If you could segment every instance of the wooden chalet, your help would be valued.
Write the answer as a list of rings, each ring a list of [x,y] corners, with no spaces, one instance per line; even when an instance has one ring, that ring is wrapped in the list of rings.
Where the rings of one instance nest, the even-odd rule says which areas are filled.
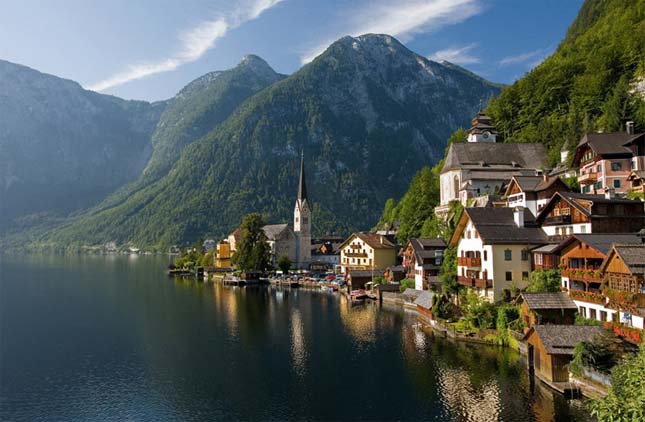
[[[415,288],[421,290],[428,290],[432,284],[438,284],[438,276],[442,263],[444,250],[448,247],[442,238],[414,238],[409,240],[405,247],[401,252],[403,265],[405,268],[407,278],[415,280]]]
[[[633,327],[644,329],[643,319],[645,315],[645,244],[614,244],[600,267],[601,271],[605,274],[606,284],[603,292],[608,299],[607,307],[620,311],[623,316]],[[625,314],[630,316],[625,318]]]
[[[505,194],[508,207],[522,206],[529,209],[535,217],[556,192],[570,192],[569,187],[558,177],[550,177],[543,174],[538,176],[513,176],[507,187]]]
[[[627,178],[627,180],[630,184],[630,188],[632,192],[639,193],[645,193],[645,171],[641,170],[642,171],[632,171]]]
[[[572,359],[575,346],[582,341],[593,341],[596,336],[602,335],[605,331],[602,327],[594,326],[559,325],[533,325],[523,337],[527,344],[528,359],[529,369],[534,370],[535,375],[550,384],[557,383],[565,383],[569,381],[569,371],[568,366]]]
[[[561,272],[563,283],[562,287],[569,290],[572,298],[581,300],[603,301],[600,296],[596,298],[592,295],[578,295],[574,292],[586,292],[600,295],[604,277],[601,266],[614,242],[629,244],[638,244],[642,242],[641,238],[634,234],[616,233],[608,234],[576,234],[571,236],[558,245],[554,252],[560,253]]]
[[[550,270],[557,269],[559,265],[559,255],[556,251],[558,244],[556,243],[551,243],[532,249],[531,251],[533,259],[533,270]]]
[[[605,195],[589,195],[571,192],[556,192],[537,216],[537,222],[551,239],[562,239],[568,235],[582,233],[634,233],[645,227],[645,210],[643,202],[636,200],[631,200],[613,197],[611,192]]]
[[[575,316],[577,312],[577,306],[569,297],[566,292],[532,293],[524,292],[522,296],[523,301],[521,311],[521,316],[522,320],[527,326],[526,331],[535,325],[555,324],[558,325],[573,325],[575,321]]]

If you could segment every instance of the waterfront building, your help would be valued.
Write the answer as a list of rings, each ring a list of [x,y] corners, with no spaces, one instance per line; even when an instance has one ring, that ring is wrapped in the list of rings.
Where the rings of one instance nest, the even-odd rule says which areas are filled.
[[[630,185],[627,179],[631,171],[640,171],[645,170],[645,133],[636,134],[633,130],[633,122],[629,122],[627,131],[619,133],[589,133],[582,138],[576,148],[572,163],[574,167],[579,168],[578,179],[581,189],[581,193],[593,193],[602,194],[608,189],[613,189],[619,193],[625,193],[629,191]]]
[[[645,243],[617,244],[613,245],[599,269],[605,276],[606,288],[604,292],[607,299],[607,307],[618,311],[620,315],[620,321],[626,325],[645,330],[644,322],[645,316]]]
[[[501,194],[507,182],[514,176],[533,176],[541,174],[547,163],[546,153],[543,145],[535,143],[496,143],[496,131],[489,117],[480,112],[473,120],[466,142],[455,142],[450,145],[440,176],[440,205],[434,209],[437,216],[445,216],[449,211],[451,201],[460,201],[465,207],[474,198],[484,195],[492,195]]]
[[[526,327],[525,331],[535,325],[551,324],[562,325],[573,325],[575,322],[575,316],[577,312],[577,306],[569,297],[566,292],[539,292],[534,293],[524,292],[522,295],[521,317]]]
[[[645,226],[645,209],[642,201],[616,198],[611,190],[602,195],[592,195],[570,192],[556,192],[538,215],[537,220],[543,229],[551,238],[560,240],[571,234],[586,233],[629,233],[636,232]]]
[[[533,325],[525,335],[524,340],[527,344],[528,362],[529,368],[534,370],[535,375],[548,383],[569,383],[569,370],[568,366],[572,359],[575,346],[581,342],[592,342],[596,336],[602,335],[605,331],[602,327],[594,326],[559,325]]]
[[[528,209],[518,207],[514,209],[508,208],[465,208],[449,243],[450,247],[457,247],[457,279],[460,284],[472,288],[481,296],[492,302],[508,298],[513,287],[521,289],[527,287],[531,269],[530,250],[536,247],[547,243],[547,236],[537,225],[534,216]]]
[[[431,286],[439,283],[438,276],[443,260],[443,255],[447,245],[443,239],[439,238],[414,238],[409,240],[402,252],[403,261],[402,265],[405,267],[406,277],[415,280],[415,289],[420,290],[429,290]]]
[[[325,267],[325,269],[335,269],[340,263],[340,246],[343,242],[343,238],[331,236],[321,238],[312,240],[311,250],[312,270],[314,266],[319,267]]]
[[[395,244],[389,240],[387,236],[374,233],[353,233],[340,245],[341,272],[346,273],[350,270],[380,270],[380,276],[386,268],[396,264],[397,248]]]
[[[642,237],[634,234],[618,233],[602,233],[600,234],[574,234],[560,243],[556,250],[560,255],[562,287],[567,292],[578,308],[579,313],[582,317],[602,321],[619,321],[626,319],[613,309],[607,306],[607,298],[604,293],[605,277],[602,268],[602,264],[612,247],[613,243],[642,245]]]
[[[231,257],[232,259],[231,247],[230,243],[226,240],[221,240],[216,246],[216,255],[214,259],[214,266],[217,268],[228,268],[232,267]]]
[[[391,266],[386,269],[383,275],[385,279],[389,282],[393,283],[397,283],[406,278],[406,268],[402,265],[394,265],[396,266]]]
[[[507,203],[506,206],[512,208],[517,206],[521,206],[529,209],[535,217],[542,210],[552,196],[557,192],[566,192],[570,191],[569,187],[558,177],[550,177],[543,175],[541,176],[513,176],[508,184],[505,194]]]

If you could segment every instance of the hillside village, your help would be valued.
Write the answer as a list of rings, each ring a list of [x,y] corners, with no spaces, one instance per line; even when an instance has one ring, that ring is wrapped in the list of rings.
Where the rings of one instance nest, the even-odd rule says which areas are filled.
[[[262,229],[270,251],[269,267],[276,268],[284,256],[290,264],[289,286],[303,285],[317,274],[345,283],[348,297],[360,299],[366,296],[403,304],[414,309],[431,325],[450,317],[440,306],[446,302],[459,306],[464,294],[473,295],[481,301],[502,307],[506,304],[523,304],[519,324],[521,347],[529,356],[529,365],[537,369],[537,375],[556,389],[564,390],[570,376],[566,367],[573,357],[573,349],[579,342],[590,341],[602,331],[602,324],[628,343],[642,343],[645,324],[645,209],[642,197],[645,174],[645,133],[635,133],[630,121],[622,133],[587,133],[576,146],[571,161],[567,149],[563,147],[560,163],[553,169],[546,168],[547,159],[543,145],[496,142],[497,133],[491,118],[480,112],[473,120],[464,142],[454,142],[449,146],[440,175],[440,204],[433,211],[442,220],[454,219],[454,228],[447,238],[412,238],[401,244],[397,238],[397,222],[373,232],[357,232],[343,238],[335,235],[312,238],[312,211],[306,185],[305,156],[301,156],[300,173],[292,223],[267,224]],[[243,232],[238,227],[225,239],[205,243],[213,252],[213,262],[206,274],[234,272],[232,261]],[[529,287],[535,279],[557,276],[557,285],[542,290]],[[566,338],[567,345],[552,346],[556,338]]]

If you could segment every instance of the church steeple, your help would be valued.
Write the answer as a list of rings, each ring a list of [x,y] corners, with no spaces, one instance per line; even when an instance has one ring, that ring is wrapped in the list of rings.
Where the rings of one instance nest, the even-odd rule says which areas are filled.
[[[304,164],[304,152],[302,152],[301,157],[299,183],[297,197],[294,209],[294,223],[293,221],[296,248],[295,253],[297,266],[304,268],[311,262],[311,211],[308,202],[306,184],[306,180]]]
[[[304,159],[304,152],[303,150],[301,154],[300,175],[299,181],[298,194],[297,199],[301,201],[303,201],[307,200],[307,193],[305,176]]]

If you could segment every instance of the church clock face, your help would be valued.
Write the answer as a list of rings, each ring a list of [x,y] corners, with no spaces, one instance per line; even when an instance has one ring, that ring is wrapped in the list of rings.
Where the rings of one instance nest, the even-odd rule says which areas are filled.
[[[483,134],[483,138],[486,139],[490,138],[489,137],[489,132],[484,132]]]

